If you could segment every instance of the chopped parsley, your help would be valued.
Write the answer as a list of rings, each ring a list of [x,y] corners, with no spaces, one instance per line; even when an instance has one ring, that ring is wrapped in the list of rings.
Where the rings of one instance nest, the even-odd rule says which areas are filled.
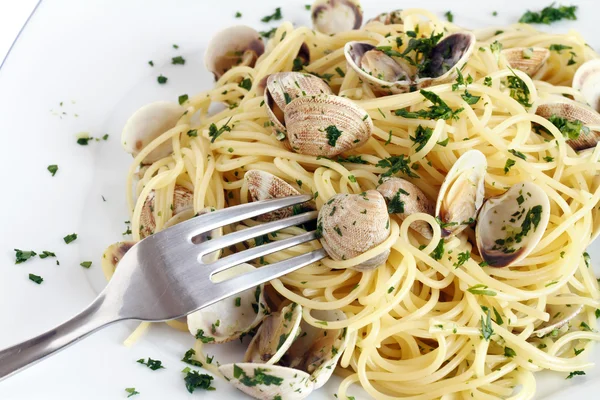
[[[526,161],[527,160],[526,156],[522,153],[518,151],[513,149],[509,149],[508,152],[519,158],[520,158]]]
[[[564,379],[571,379],[575,376],[580,375],[578,376],[585,375],[586,375],[584,371],[577,370],[569,373],[569,375]]]
[[[191,137],[196,137],[198,136],[197,131],[197,129],[192,129],[194,130],[189,130],[187,133],[188,136]]]
[[[409,31],[405,33],[411,38],[404,51],[399,56],[406,60],[410,64],[416,67],[419,73],[423,76],[428,76],[432,75],[429,69],[431,65],[431,54],[433,49],[438,43],[443,36],[443,33],[435,34],[432,32],[429,38],[425,37],[421,38],[417,38],[417,32],[413,31]],[[410,52],[414,52],[413,57],[408,56]]]
[[[450,11],[448,11],[444,14],[448,21],[449,22],[453,23],[453,17],[454,19],[452,12]]]
[[[511,167],[515,165],[516,161],[512,159],[507,159],[507,160],[504,167],[504,171],[505,175],[510,171]]]
[[[345,73],[344,72],[340,67],[336,67],[335,70],[338,74],[341,77],[345,77]]]
[[[584,252],[583,255],[584,261],[586,265],[587,268],[589,268],[591,264],[591,258],[589,254],[590,253]]]
[[[555,2],[544,8],[539,12],[533,12],[528,10],[518,21],[522,23],[551,24],[552,22],[559,21],[563,19],[572,20],[577,20],[575,13],[577,9],[577,6],[564,6],[554,7]]]
[[[589,128],[585,127],[581,121],[577,120],[571,121],[553,114],[548,119],[551,123],[557,127],[565,138],[572,140],[576,139],[579,137],[582,130],[586,135],[589,131]]]
[[[401,200],[401,194],[407,195],[408,197],[409,193],[402,189],[399,189],[395,194],[393,198],[389,201],[388,206],[388,213],[391,214],[400,213],[404,213],[404,207],[405,203]]]
[[[438,261],[442,259],[444,252],[444,240],[442,239],[441,238],[436,247],[430,254],[430,255],[433,259],[438,260]]]
[[[53,175],[51,176],[55,176],[55,175],[58,170],[58,166],[56,165],[49,165],[47,168],[47,170]]]
[[[335,146],[339,137],[340,137],[342,133],[343,132],[338,130],[338,128],[334,125],[329,125],[329,126],[325,128],[326,134],[326,136],[328,140],[328,144],[333,147]]]
[[[582,353],[585,349],[584,348],[580,349],[574,348],[574,352],[575,356],[577,356]]]
[[[481,330],[483,338],[487,341],[489,341],[494,332],[493,329],[492,325],[491,320],[490,310],[488,309],[486,313],[487,316],[485,320],[483,316],[481,318]]]
[[[551,51],[555,51],[560,54],[561,54],[562,50],[567,50],[572,49],[572,46],[568,46],[560,44],[552,44],[549,46],[549,50]]]
[[[458,268],[463,265],[470,259],[471,255],[470,256],[470,251],[466,251],[458,254],[458,258],[456,263],[455,263],[452,265],[456,268]]]
[[[28,278],[29,276],[29,279],[37,284],[41,284],[42,283],[44,279],[40,276],[33,274],[29,273]]]
[[[241,305],[241,297],[236,297],[234,301],[236,307],[240,307]]]
[[[180,64],[178,65],[183,65],[185,64],[185,60],[184,58],[180,56],[177,56],[172,58],[172,64],[175,65]]]
[[[78,235],[75,233],[72,234],[66,235],[63,239],[66,244],[69,244],[77,239]]]
[[[89,269],[91,267],[92,263],[92,261],[83,261],[85,262],[81,262],[80,265],[81,266],[87,269]]]
[[[496,296],[498,294],[494,291],[490,290],[487,290],[488,286],[483,284],[479,284],[474,286],[467,289],[467,291],[473,294],[478,295],[492,296]]]
[[[141,393],[135,390],[137,389],[133,388],[125,388],[125,390],[128,394],[127,398],[132,397],[132,396],[140,394]]]
[[[387,293],[389,294],[392,293],[393,290],[395,289],[394,286],[392,286],[388,289]]]
[[[524,81],[519,77],[517,76],[515,72],[511,70],[514,76],[507,76],[507,86],[510,90],[510,96],[522,105],[527,108],[531,107],[529,96],[530,93],[528,88]]]
[[[517,355],[515,351],[511,348],[509,347],[505,347],[504,350],[504,354],[506,357],[513,358]]]
[[[43,251],[40,255],[39,253],[39,258],[44,259],[48,257],[56,257],[56,254],[52,252],[48,251]]]
[[[415,136],[410,136],[410,138],[414,143],[418,147],[414,150],[417,152],[424,148],[431,137],[433,132],[432,128],[423,128],[420,124],[415,131]]]
[[[492,78],[488,76],[487,75],[484,79],[484,85],[490,87],[492,86]]]
[[[210,375],[206,374],[201,374],[197,371],[191,370],[188,367],[183,370],[186,374],[184,378],[186,388],[189,393],[193,393],[198,388],[210,391],[217,390],[211,385],[214,378]]]
[[[346,157],[338,157],[336,161],[339,163],[347,163],[364,164],[368,164],[368,162],[364,160],[363,160],[361,155],[356,156],[354,155],[350,155]]]
[[[268,31],[260,31],[259,33],[262,37],[267,38],[268,38],[272,37],[275,32],[277,28],[275,27]]]
[[[151,60],[147,62],[149,63],[148,64],[152,67],[154,66],[154,64],[152,60]]]
[[[162,75],[162,74],[157,77],[157,80],[160,85],[161,84],[165,84],[167,82],[168,78]]]
[[[196,335],[195,334],[196,339],[198,339],[202,341],[202,343],[208,343],[213,342],[216,340],[214,338],[209,336],[205,336],[204,333],[203,329],[198,329]]]
[[[189,97],[187,94],[183,94],[178,97],[178,101],[180,105],[181,105],[187,101]]]
[[[227,131],[227,132],[231,131],[231,127],[229,126],[228,125],[231,120],[231,116],[228,121],[222,126],[219,129],[213,122],[209,127],[209,135],[211,138],[211,143],[215,143],[214,142],[222,133]]]
[[[261,19],[261,21],[267,23],[273,20],[280,20],[282,19],[281,8],[279,7],[277,7],[274,13],[270,15],[266,16]]]
[[[593,331],[591,327],[584,321],[582,321],[580,325],[580,327],[582,330],[591,332]]]
[[[464,93],[465,94],[461,94],[461,97],[467,104],[472,105],[476,104],[480,99],[482,97],[478,96],[474,96],[469,92],[466,89]]]
[[[383,168],[387,168],[389,169],[381,174],[381,178],[388,177],[392,176],[400,172],[404,174],[409,177],[415,178],[419,178],[419,176],[410,170],[410,157],[405,157],[405,155],[399,155],[397,156],[393,156],[380,160],[375,166]]]
[[[236,18],[240,18],[242,17],[242,13],[238,11],[237,11],[234,16]]]
[[[171,46],[175,49],[178,49],[180,47],[176,44],[174,44]]]
[[[452,84],[452,90],[455,91],[462,85],[466,87],[465,88],[466,90],[467,86],[473,82],[473,79],[471,75],[468,75],[465,79],[460,70],[460,69],[456,68],[457,77],[456,79],[456,83]]]
[[[237,85],[240,87],[244,89],[249,91],[252,87],[252,80],[249,78],[245,78]]]
[[[234,377],[246,386],[251,387],[261,384],[262,385],[269,386],[273,385],[275,386],[279,386],[284,382],[283,378],[277,377],[273,375],[266,374],[265,372],[269,372],[269,369],[257,368],[254,369],[254,377],[250,377],[245,373],[243,369],[234,364]]]
[[[24,262],[31,258],[36,256],[38,254],[33,251],[25,251],[17,249],[14,249],[16,258],[15,264],[19,264]]]
[[[77,139],[77,144],[84,146],[89,144],[87,143],[94,138],[91,137],[81,137]]]
[[[188,364],[199,367],[201,367],[204,365],[200,361],[193,359],[196,353],[194,349],[190,348],[184,355],[184,357],[180,360]]]
[[[426,109],[419,110],[415,112],[411,112],[403,109],[395,110],[395,115],[413,119],[419,118],[422,119],[429,119],[436,120],[440,119],[447,120],[451,118],[458,120],[458,114],[464,110],[462,107],[456,110],[452,110],[438,95],[433,92],[421,89],[420,94],[434,104]]]
[[[536,229],[541,219],[542,207],[541,205],[537,205],[528,210],[528,211],[524,218],[519,231],[515,234],[510,236],[505,239],[497,239],[492,249],[493,250],[499,250],[506,254],[514,253],[515,249],[511,247],[513,243],[521,243],[523,237],[527,236],[533,224],[534,231]]]
[[[150,369],[154,371],[160,369],[162,369],[166,368],[162,365],[162,361],[152,359],[149,357],[146,362],[143,358],[136,361],[139,363],[145,365]]]

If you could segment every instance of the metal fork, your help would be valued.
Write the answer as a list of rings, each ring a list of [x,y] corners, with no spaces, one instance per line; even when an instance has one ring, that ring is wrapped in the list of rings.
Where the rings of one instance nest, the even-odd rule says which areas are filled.
[[[223,299],[293,271],[324,258],[326,253],[321,249],[293,257],[217,283],[210,280],[214,274],[253,259],[294,246],[317,239],[317,232],[313,231],[251,248],[222,258],[212,263],[203,263],[202,256],[237,243],[289,227],[309,222],[317,217],[317,211],[311,211],[228,234],[211,240],[203,240],[207,233],[224,226],[263,214],[311,200],[311,196],[303,195],[278,199],[254,202],[198,216],[150,236],[135,244],[120,261],[115,273],[106,287],[86,309],[66,322],[43,334],[0,351],[0,380],[29,366],[76,342],[90,334],[112,323],[123,320],[162,321],[180,318]]]

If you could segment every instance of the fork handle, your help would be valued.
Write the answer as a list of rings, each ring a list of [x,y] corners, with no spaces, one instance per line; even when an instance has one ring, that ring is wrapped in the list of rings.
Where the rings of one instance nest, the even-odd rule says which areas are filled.
[[[103,296],[99,296],[93,303],[80,313],[62,324],[40,335],[0,351],[0,381],[53,354],[76,342],[97,330],[117,320],[103,305]]]

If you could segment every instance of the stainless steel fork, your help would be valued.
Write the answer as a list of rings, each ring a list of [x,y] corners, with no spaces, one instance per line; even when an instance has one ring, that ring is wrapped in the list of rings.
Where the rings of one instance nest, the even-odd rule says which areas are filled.
[[[318,238],[316,230],[248,249],[222,258],[212,263],[203,263],[202,256],[234,244],[292,226],[309,222],[317,217],[317,211],[312,211],[245,229],[210,240],[202,240],[206,233],[221,227],[279,209],[309,201],[312,197],[303,195],[250,203],[202,215],[164,230],[146,238],[134,245],[120,261],[114,276],[96,299],[83,311],[71,319],[51,330],[38,336],[0,351],[0,380],[74,343],[92,333],[112,323],[123,320],[164,321],[182,317],[225,298],[308,265],[325,257],[324,249],[320,249],[287,259],[217,283],[210,280],[213,275],[244,262]]]

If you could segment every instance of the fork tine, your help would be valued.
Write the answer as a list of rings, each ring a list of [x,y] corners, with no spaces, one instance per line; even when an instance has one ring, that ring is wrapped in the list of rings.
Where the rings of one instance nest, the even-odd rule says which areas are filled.
[[[275,199],[258,201],[227,208],[208,213],[177,224],[169,228],[170,235],[178,236],[183,235],[188,241],[192,238],[203,233],[237,222],[283,208],[306,202],[313,198],[309,195],[298,195]],[[164,230],[155,235],[161,235]]]
[[[217,273],[250,260],[288,248],[307,242],[318,239],[318,235],[316,231],[312,231],[285,239],[272,242],[264,245],[256,246],[250,249],[244,251],[238,252],[218,260],[208,265],[213,270],[212,274]]]
[[[277,278],[281,276],[294,271],[322,259],[326,257],[326,253],[324,249],[320,249],[287,259],[270,265],[264,266],[248,273],[214,284],[216,289],[220,291],[219,298],[225,298],[240,292],[254,287],[258,285]]]
[[[266,223],[231,233],[199,244],[198,247],[200,257],[215,251],[246,240],[254,238],[276,231],[292,226],[308,222],[316,218],[319,212],[311,211],[286,218]]]

